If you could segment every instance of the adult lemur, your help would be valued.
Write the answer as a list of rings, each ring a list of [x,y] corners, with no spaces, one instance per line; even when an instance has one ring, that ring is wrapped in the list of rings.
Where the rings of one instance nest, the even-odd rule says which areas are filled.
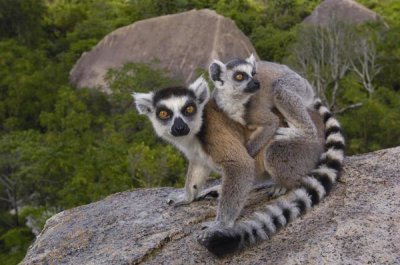
[[[254,159],[249,155],[245,146],[247,128],[241,124],[232,120],[218,106],[214,99],[209,100],[209,95],[207,83],[202,77],[187,88],[179,87],[162,89],[156,92],[134,94],[137,109],[140,113],[148,116],[157,134],[164,139],[172,143],[185,154],[189,161],[189,165],[185,187],[185,194],[180,199],[180,203],[188,203],[194,200],[211,170],[215,171],[222,175],[222,186],[215,224],[202,232],[199,242],[217,255],[222,255],[236,250],[259,239],[266,239],[279,228],[306,211],[324,197],[336,180],[342,163],[344,142],[339,125],[326,108],[317,103],[316,107],[324,119],[326,127],[326,151],[321,155],[320,164],[312,173],[302,178],[298,187],[290,192],[287,197],[278,198],[274,203],[268,206],[264,212],[258,214],[250,221],[235,223],[244,205],[248,193],[253,183],[255,168]],[[291,161],[290,150],[286,167],[292,168],[295,173],[302,160]],[[298,147],[302,146],[307,150],[307,143],[298,143]],[[277,153],[277,157],[285,154]]]

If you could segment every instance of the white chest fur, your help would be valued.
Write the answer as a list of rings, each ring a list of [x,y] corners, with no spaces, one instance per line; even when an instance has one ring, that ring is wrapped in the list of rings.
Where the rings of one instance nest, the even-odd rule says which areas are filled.
[[[175,137],[174,141],[169,141],[173,144],[182,152],[189,161],[195,161],[209,168],[213,171],[219,173],[219,168],[214,162],[211,156],[210,156],[205,152],[204,151],[200,142],[196,137],[190,138],[183,137],[182,139],[176,138]]]
[[[215,99],[218,106],[233,120],[243,125],[246,125],[246,121],[244,119],[246,112],[246,104],[249,100],[251,95],[245,96],[242,94],[235,95],[235,91],[226,89],[228,90],[220,90],[213,95]]]

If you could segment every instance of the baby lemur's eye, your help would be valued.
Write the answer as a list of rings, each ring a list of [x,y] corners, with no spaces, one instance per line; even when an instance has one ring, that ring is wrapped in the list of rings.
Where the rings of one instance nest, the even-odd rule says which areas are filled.
[[[191,105],[187,106],[184,110],[184,114],[186,115],[189,115],[194,114],[196,110],[195,106]]]
[[[186,108],[186,112],[189,113],[193,113],[194,111],[194,107],[193,106],[189,106]]]
[[[170,114],[169,112],[165,110],[162,110],[158,112],[158,116],[160,119],[165,120],[170,118]]]
[[[237,73],[234,75],[234,79],[237,81],[242,81],[246,78],[245,77],[243,73]]]

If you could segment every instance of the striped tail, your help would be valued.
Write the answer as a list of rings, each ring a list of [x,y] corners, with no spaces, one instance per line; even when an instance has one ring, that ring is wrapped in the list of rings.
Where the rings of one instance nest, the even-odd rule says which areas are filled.
[[[341,130],[339,122],[335,119],[327,108],[317,99],[314,103],[314,107],[319,113],[323,119],[325,126],[325,151],[321,156],[317,167],[309,175],[302,179],[302,183],[300,187],[289,192],[286,196],[280,197],[261,211],[255,213],[253,218],[236,223],[233,228],[222,228],[210,233],[207,239],[200,242],[203,245],[211,252],[217,256],[222,256],[236,251],[253,244],[258,241],[267,240],[281,228],[301,215],[304,214],[321,201],[324,197],[328,195],[334,185],[339,178],[344,158],[344,154],[345,142]]]

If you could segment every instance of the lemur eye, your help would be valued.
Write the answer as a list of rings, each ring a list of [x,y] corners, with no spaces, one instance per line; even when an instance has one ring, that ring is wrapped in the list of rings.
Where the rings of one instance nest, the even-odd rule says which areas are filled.
[[[190,114],[194,112],[194,107],[193,106],[189,106],[186,108],[186,112]]]
[[[189,115],[194,114],[196,110],[195,106],[191,105],[190,105],[186,107],[184,111],[184,114]]]
[[[243,81],[244,79],[244,75],[241,73],[237,73],[236,75],[235,73],[235,77],[234,75],[235,80],[239,81]]]
[[[158,112],[158,117],[163,120],[169,119],[170,118],[170,114],[166,111],[164,110],[162,110]]]

